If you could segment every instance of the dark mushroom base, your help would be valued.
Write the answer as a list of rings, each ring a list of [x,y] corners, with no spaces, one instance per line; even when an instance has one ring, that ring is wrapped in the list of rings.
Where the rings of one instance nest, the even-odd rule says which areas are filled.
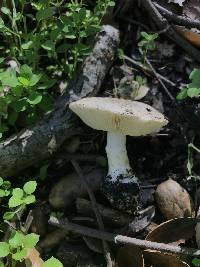
[[[112,206],[122,211],[132,214],[136,214],[140,207],[140,189],[139,184],[136,179],[137,178],[133,177],[133,181],[125,183],[123,180],[128,177],[120,176],[119,176],[117,180],[114,182],[112,181],[110,176],[106,176],[103,182],[101,191],[102,191],[106,198],[108,199]]]

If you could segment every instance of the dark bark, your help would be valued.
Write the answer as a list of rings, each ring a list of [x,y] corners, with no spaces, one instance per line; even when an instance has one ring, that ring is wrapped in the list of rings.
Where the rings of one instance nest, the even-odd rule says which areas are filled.
[[[94,96],[98,91],[114,59],[119,42],[119,35],[118,30],[110,26],[104,26],[101,32],[97,36],[96,42],[90,55],[85,61],[83,65],[82,70],[75,81],[70,84],[67,90],[69,94],[64,95],[57,100],[55,104],[55,109],[50,113],[45,115],[43,119],[34,126],[24,130],[17,135],[15,135],[0,143],[0,175],[3,177],[10,176],[30,166],[40,164],[44,160],[50,157],[62,144],[65,140],[77,132],[77,127],[75,123],[74,116],[68,108],[69,103],[75,100],[77,100],[86,96]]]

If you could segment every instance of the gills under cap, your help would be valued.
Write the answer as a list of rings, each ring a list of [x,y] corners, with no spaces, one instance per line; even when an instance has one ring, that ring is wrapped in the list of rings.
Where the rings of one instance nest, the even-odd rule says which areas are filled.
[[[150,106],[141,102],[122,99],[115,98],[101,97],[89,97],[71,103],[69,106],[71,110],[79,116],[83,121],[86,124],[92,128],[99,130],[117,132],[121,133],[125,135],[136,136],[146,135],[158,130],[168,123],[167,119],[159,112]]]

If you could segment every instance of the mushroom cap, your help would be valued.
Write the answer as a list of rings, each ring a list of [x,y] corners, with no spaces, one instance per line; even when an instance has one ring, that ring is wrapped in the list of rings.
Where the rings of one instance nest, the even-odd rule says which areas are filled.
[[[122,99],[115,98],[101,97],[89,97],[70,103],[69,108],[75,113],[83,120],[83,122],[92,128],[105,131],[118,132],[125,135],[136,136],[146,135],[158,130],[168,123],[167,119],[159,112],[150,106],[141,102]]]

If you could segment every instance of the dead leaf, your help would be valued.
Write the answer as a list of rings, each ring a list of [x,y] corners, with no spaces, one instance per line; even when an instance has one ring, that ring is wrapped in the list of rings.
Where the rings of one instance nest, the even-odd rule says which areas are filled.
[[[196,29],[190,29],[190,30],[182,26],[177,26],[175,27],[178,32],[186,38],[184,39],[186,39],[190,42],[196,46],[200,47],[200,34],[198,30]]]
[[[178,245],[178,244],[183,243],[187,240],[189,240],[193,236],[195,232],[196,220],[195,218],[177,218],[165,222],[161,224],[152,231],[147,235],[146,240],[162,243]]]
[[[42,267],[42,266],[44,262],[44,261],[41,259],[40,254],[34,247],[33,249],[29,249],[26,260],[25,259],[26,263],[26,267],[29,267],[28,263],[29,264],[31,263],[30,267]]]
[[[179,258],[174,255],[166,253],[164,253],[159,251],[145,250],[143,253],[145,261],[145,267],[152,267],[150,266],[157,267],[189,267],[189,265],[185,262],[181,261]]]
[[[120,267],[144,267],[144,260],[143,256],[142,251],[139,247],[133,246],[125,246],[121,248],[120,248],[117,255],[117,266]]]
[[[189,0],[183,7],[183,15],[191,19],[192,20],[199,20],[200,16],[200,0]],[[200,31],[197,29],[196,28],[188,29],[182,26],[176,26],[177,31],[187,39],[188,41],[197,46],[200,47]]]

